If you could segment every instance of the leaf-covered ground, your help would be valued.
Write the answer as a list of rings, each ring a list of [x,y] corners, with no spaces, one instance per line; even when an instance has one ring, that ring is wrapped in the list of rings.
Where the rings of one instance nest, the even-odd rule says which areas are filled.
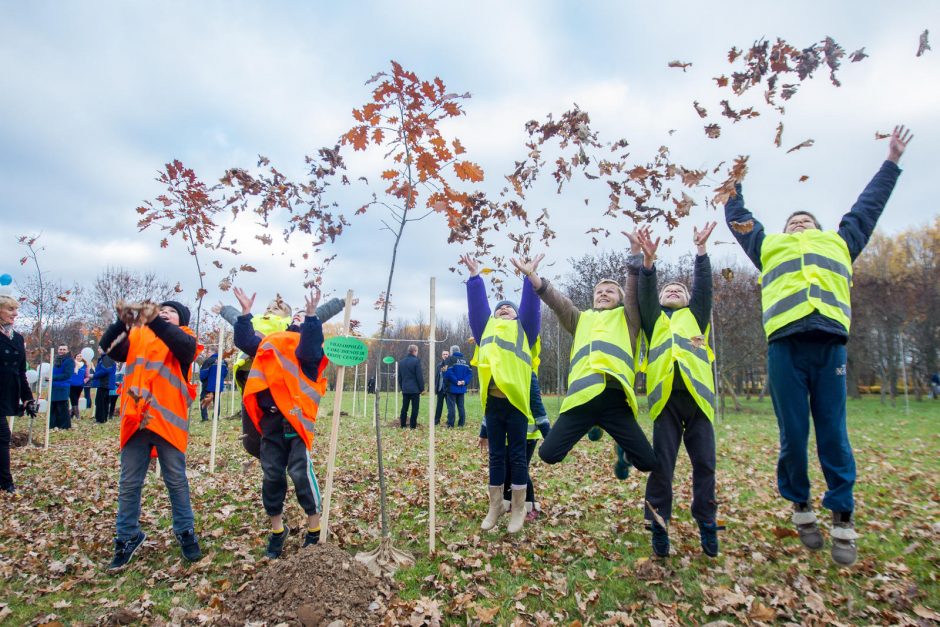
[[[651,561],[648,535],[641,522],[645,476],[635,473],[622,483],[612,476],[612,440],[581,441],[565,462],[549,468],[536,459],[531,468],[544,514],[517,537],[478,531],[486,509],[486,463],[476,444],[480,410],[476,398],[467,398],[470,427],[438,431],[437,554],[428,557],[427,430],[384,429],[391,523],[397,547],[413,552],[417,565],[396,575],[397,597],[380,600],[375,620],[391,624],[669,624],[737,623],[926,624],[939,621],[940,459],[940,402],[912,402],[910,415],[872,399],[850,402],[850,426],[860,477],[856,492],[861,559],[852,569],[835,569],[826,551],[809,555],[790,530],[788,505],[775,494],[776,429],[769,401],[747,403],[746,413],[729,415],[717,426],[719,508],[727,530],[721,534],[722,553],[716,560],[703,557],[688,509],[690,465],[682,453],[677,472],[672,558]],[[217,472],[208,474],[209,426],[193,421],[188,465],[197,527],[207,559],[193,566],[182,562],[170,528],[169,505],[162,482],[151,473],[145,486],[142,523],[149,537],[129,569],[115,576],[104,571],[111,556],[118,474],[117,425],[81,420],[70,433],[53,433],[51,449],[15,448],[12,455],[19,496],[0,499],[0,614],[7,624],[49,623],[202,623],[215,620],[265,563],[262,555],[267,526],[260,504],[260,468],[239,448],[240,420],[222,420]],[[379,533],[374,431],[365,418],[343,417],[331,524],[337,543],[351,553],[375,547]],[[318,474],[324,487],[330,419],[322,417],[315,446]],[[287,518],[300,523],[303,513],[288,494]],[[824,487],[816,464],[811,477],[819,495]],[[299,551],[299,539],[292,538],[287,552]],[[557,399],[546,401],[551,416]]]

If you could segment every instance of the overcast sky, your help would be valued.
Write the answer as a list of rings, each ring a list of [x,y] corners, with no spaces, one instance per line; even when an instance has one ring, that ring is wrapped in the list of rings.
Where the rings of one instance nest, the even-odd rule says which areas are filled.
[[[194,293],[196,272],[180,241],[160,250],[158,230],[137,232],[135,206],[161,192],[153,177],[165,162],[178,158],[211,183],[229,166],[251,167],[260,153],[285,172],[301,175],[304,155],[332,142],[353,123],[349,112],[370,97],[364,81],[395,59],[424,78],[441,77],[452,91],[473,93],[464,117],[449,127],[487,173],[486,189],[493,194],[505,185],[502,176],[523,156],[524,122],[580,104],[606,139],[628,138],[637,161],[645,161],[662,144],[669,145],[677,161],[699,167],[749,153],[748,206],[775,231],[793,209],[809,209],[828,226],[835,226],[884,159],[888,142],[874,140],[874,133],[904,122],[917,135],[901,162],[904,172],[878,228],[887,234],[924,223],[937,214],[935,180],[940,152],[940,48],[915,58],[920,32],[929,28],[940,44],[940,3],[933,0],[915,2],[661,3],[605,2],[226,2],[8,2],[0,4],[0,269],[23,281],[16,235],[41,232],[42,262],[50,278],[88,285],[107,264],[154,272]],[[723,96],[711,79],[730,70],[725,55],[731,46],[747,48],[755,39],[781,37],[802,48],[829,35],[850,51],[864,46],[871,58],[842,66],[842,88],[833,88],[823,70],[786,105],[784,149],[812,137],[816,146],[790,154],[772,145],[777,118],[769,116],[724,128],[720,140],[707,140],[690,102],[697,99],[712,110]],[[447,271],[462,251],[448,244],[444,219],[433,216],[406,229],[393,290],[394,318],[428,317],[428,278],[437,276],[438,316],[455,317],[466,310],[462,280]],[[352,288],[363,300],[354,315],[372,333],[380,316],[370,305],[384,288],[392,241],[373,214],[353,222],[332,251],[338,255],[324,283],[335,295]],[[584,230],[600,221],[606,194],[596,187],[587,208],[579,191],[557,197],[549,183],[526,198],[531,213],[548,208],[559,237],[547,251],[548,276],[567,273],[566,258],[625,246],[621,235],[593,245]],[[241,275],[240,284],[266,301],[277,290],[293,305],[302,306],[302,273],[266,248],[246,248],[242,261],[260,269],[256,275]],[[679,231],[669,255],[676,257],[691,250],[691,226],[718,216],[701,203]],[[354,160],[353,174],[377,179],[381,164],[375,158]],[[741,255],[734,245],[716,246],[713,253],[720,261]],[[236,303],[213,287],[220,276],[210,275],[210,299]],[[688,72],[665,67],[673,59],[694,63]],[[730,242],[731,235],[721,223],[711,239]],[[362,202],[349,198],[348,215]],[[615,232],[630,225],[604,223]]]

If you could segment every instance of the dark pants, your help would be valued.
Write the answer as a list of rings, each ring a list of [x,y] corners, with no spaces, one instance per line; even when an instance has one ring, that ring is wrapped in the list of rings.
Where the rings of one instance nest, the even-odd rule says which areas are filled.
[[[69,399],[71,408],[74,413],[77,414],[80,412],[80,408],[79,403],[83,388],[82,386],[71,386],[70,388]]]
[[[109,391],[108,410],[108,418],[113,419],[115,411],[119,397],[119,395],[115,394],[111,394]]]
[[[809,503],[811,494],[808,473],[808,453],[809,417],[812,413],[819,459],[828,489],[823,499],[823,506],[834,512],[850,512],[854,510],[853,490],[856,477],[856,465],[847,433],[846,416],[846,346],[834,339],[830,341],[792,336],[770,343],[768,349],[768,372],[771,394],[780,432],[780,449],[777,471],[779,492],[785,499],[798,503]]]
[[[506,451],[506,469],[504,485],[504,500],[511,500],[511,485],[509,450],[507,446]],[[537,439],[526,439],[526,456],[527,468],[530,463],[536,449]],[[526,502],[535,504],[534,488],[530,473],[528,473],[528,479],[526,487]]]
[[[659,464],[649,475],[646,487],[646,500],[667,523],[672,517],[673,483],[675,465],[680,445],[683,441],[692,464],[692,515],[695,520],[705,523],[714,523],[716,518],[715,481],[716,462],[714,429],[711,422],[698,406],[688,391],[673,389],[669,399],[654,423],[653,432],[653,447]],[[654,520],[648,506],[645,514],[646,520]]]
[[[489,395],[485,411],[489,444],[489,486],[503,486],[508,471],[511,479],[511,486],[525,486],[528,481],[528,461],[526,455],[526,441],[528,420],[524,414],[511,404],[509,400]]]
[[[95,401],[94,405],[95,409],[95,420],[98,424],[107,422],[110,405],[109,389],[105,388],[96,388]]]
[[[308,516],[321,512],[321,500],[320,491],[306,445],[283,416],[279,413],[265,413],[261,420],[262,434],[260,445],[260,459],[263,472],[262,499],[266,513],[270,516],[282,515],[287,489],[285,470],[292,480],[298,501]]]
[[[0,417],[0,489],[4,489],[13,486],[13,479],[10,467],[10,453],[11,433],[7,417]]]
[[[436,405],[434,421],[435,425],[439,425],[441,420],[443,409],[447,394],[447,392],[441,391],[436,392]]]
[[[409,405],[411,406],[410,419],[410,428],[415,429],[417,424],[417,418],[419,410],[420,393],[402,393],[402,405],[400,415],[400,420],[401,428],[405,428],[406,424],[406,417]]]
[[[648,472],[653,470],[657,463],[656,455],[628,405],[624,391],[619,388],[608,387],[602,393],[581,405],[561,414],[539,449],[540,458],[546,463],[553,464],[562,461],[575,444],[594,426],[598,426],[611,435],[624,451],[628,461],[639,470]]]
[[[90,385],[83,388],[83,389],[86,400],[85,408],[89,408],[92,407],[92,396],[91,389]]]
[[[50,428],[71,429],[71,417],[69,409],[69,400],[60,400],[51,402]]]
[[[255,458],[260,459],[260,449],[261,435],[258,431],[243,405],[241,407],[242,429],[242,440],[243,446],[248,453]]]
[[[456,405],[458,411],[459,419],[457,426],[462,427],[465,425],[466,415],[464,405],[464,393],[449,393],[446,395],[447,413],[447,427],[454,427],[454,409]]]

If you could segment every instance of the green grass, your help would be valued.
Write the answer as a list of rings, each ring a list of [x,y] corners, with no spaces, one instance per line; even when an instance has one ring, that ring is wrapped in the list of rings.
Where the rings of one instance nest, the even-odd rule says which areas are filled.
[[[940,506],[937,479],[940,468],[940,402],[912,402],[910,414],[870,398],[849,402],[849,423],[859,474],[856,492],[860,561],[853,569],[839,570],[831,564],[827,551],[809,555],[793,537],[776,537],[790,528],[788,506],[775,492],[777,429],[769,400],[745,402],[743,413],[727,415],[717,426],[719,516],[728,527],[721,535],[722,553],[715,561],[702,556],[689,510],[690,465],[682,452],[676,471],[672,558],[650,561],[649,538],[642,524],[644,475],[634,472],[624,483],[613,478],[612,440],[581,441],[564,462],[550,467],[533,459],[532,473],[544,514],[515,538],[504,534],[506,518],[501,519],[498,533],[481,533],[479,523],[486,512],[486,459],[476,446],[481,411],[477,397],[467,398],[468,427],[437,431],[437,553],[428,553],[427,396],[419,430],[396,430],[393,402],[382,419],[390,522],[395,546],[415,554],[417,564],[396,574],[400,596],[388,605],[389,622],[439,610],[445,623],[512,622],[595,623],[627,616],[641,624],[656,620],[675,623],[759,620],[770,611],[775,620],[867,624],[919,619],[915,611],[940,610],[937,576]],[[252,576],[260,563],[267,523],[260,505],[260,470],[239,447],[240,419],[221,420],[216,473],[208,473],[209,427],[194,410],[188,457],[193,504],[204,552],[212,557],[195,567],[182,563],[170,527],[169,505],[161,482],[151,475],[144,489],[142,524],[150,539],[130,569],[115,577],[104,572],[111,553],[118,471],[117,425],[82,420],[71,433],[53,433],[50,451],[13,449],[14,471],[22,495],[16,500],[0,500],[0,597],[9,625],[45,620],[54,615],[64,622],[94,622],[115,609],[128,608],[141,621],[209,615]],[[374,429],[370,419],[353,415],[342,417],[331,520],[334,541],[351,553],[376,546],[380,527]],[[325,490],[332,396],[325,397],[313,451],[321,486]],[[811,476],[817,500],[825,489],[811,442]],[[289,520],[301,521],[302,513],[289,493],[286,512]],[[556,416],[558,401],[553,396],[545,399],[550,417]],[[351,412],[351,394],[345,394],[343,408]],[[643,415],[640,422],[649,434],[651,422]]]

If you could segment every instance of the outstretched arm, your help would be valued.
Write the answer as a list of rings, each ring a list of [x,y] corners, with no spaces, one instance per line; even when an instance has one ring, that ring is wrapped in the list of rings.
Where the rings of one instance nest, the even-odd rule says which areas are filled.
[[[742,247],[749,258],[758,270],[762,270],[761,255],[761,248],[765,233],[763,225],[755,219],[753,215],[745,206],[741,183],[735,185],[736,195],[725,204],[725,219],[735,238]]]
[[[479,344],[491,313],[487,298],[484,280],[479,275],[479,265],[469,254],[465,254],[460,257],[461,263],[467,268],[469,275],[466,285],[468,312],[468,318],[472,333],[477,344]]]
[[[544,254],[538,254],[533,259],[528,261],[512,258],[511,262],[524,277],[518,315],[521,324],[531,347],[535,345],[540,332],[541,317],[540,312],[540,302],[529,275],[537,277],[537,267],[544,257]]]
[[[710,321],[712,305],[712,274],[710,260],[706,248],[707,241],[717,222],[706,223],[701,231],[694,227],[694,239],[697,249],[697,255],[695,259],[694,274],[690,299],[689,307],[700,328],[704,330]]]

